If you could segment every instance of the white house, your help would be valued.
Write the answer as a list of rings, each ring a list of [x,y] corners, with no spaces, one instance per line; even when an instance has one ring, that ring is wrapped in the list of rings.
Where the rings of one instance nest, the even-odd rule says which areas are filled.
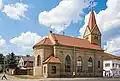
[[[34,57],[32,56],[22,56],[19,61],[18,63],[18,67],[21,69],[27,69],[29,67],[30,68],[34,67],[33,66]]]
[[[105,53],[105,55],[103,57],[103,76],[106,77],[120,77],[120,57],[113,55]]]

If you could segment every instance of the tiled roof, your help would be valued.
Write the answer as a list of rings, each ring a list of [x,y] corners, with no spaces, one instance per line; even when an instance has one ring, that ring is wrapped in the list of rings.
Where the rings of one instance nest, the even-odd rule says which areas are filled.
[[[34,61],[34,57],[32,56],[22,56],[22,59],[25,61]]]
[[[45,45],[53,45],[53,44],[49,38],[45,38],[41,40],[41,41],[34,45],[34,46]]]
[[[78,38],[67,36],[62,35],[54,34],[56,39],[57,39],[59,44],[68,46],[72,46],[84,48],[87,48],[99,50],[103,50],[99,45],[91,44],[88,40],[84,39]]]
[[[27,61],[25,65],[25,67],[33,67],[33,62]]]
[[[73,46],[77,47],[86,48],[99,50],[103,50],[99,45],[91,44],[88,40],[79,38],[73,37],[62,35],[51,33],[54,37],[56,39],[53,41],[57,40],[57,43],[61,45],[69,46]],[[42,40],[34,46],[35,48],[35,46],[44,45],[54,45],[54,42],[53,44],[50,38],[45,38]]]
[[[104,60],[109,60],[116,59],[120,60],[120,57],[118,56],[107,53],[102,54],[100,55],[102,56]]]
[[[49,63],[47,62],[52,63],[61,63],[60,59],[56,57],[52,56],[50,56],[50,57],[46,59],[43,63]]]

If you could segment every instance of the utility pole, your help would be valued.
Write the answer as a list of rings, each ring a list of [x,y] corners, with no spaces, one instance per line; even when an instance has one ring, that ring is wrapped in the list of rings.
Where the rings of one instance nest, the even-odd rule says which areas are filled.
[[[4,64],[3,69],[3,73],[5,73],[5,55],[4,57]]]

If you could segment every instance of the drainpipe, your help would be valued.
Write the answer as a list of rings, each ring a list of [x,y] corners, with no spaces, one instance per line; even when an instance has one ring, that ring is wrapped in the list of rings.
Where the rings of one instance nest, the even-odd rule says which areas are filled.
[[[73,58],[74,62],[73,61],[74,64],[74,66],[73,73],[74,71],[73,76],[74,78],[76,75],[76,60],[74,59],[76,59],[75,55],[76,57],[75,52],[75,45],[74,48],[73,52],[74,52]]]
[[[96,72],[95,67],[96,63],[95,52],[94,53],[94,78],[95,76],[95,70]]]
[[[83,64],[84,70],[83,68],[84,72],[84,76],[86,76],[86,70],[87,72],[85,62],[84,60],[86,51],[85,53],[85,50],[84,52],[83,60],[84,64],[83,62],[84,66]]]

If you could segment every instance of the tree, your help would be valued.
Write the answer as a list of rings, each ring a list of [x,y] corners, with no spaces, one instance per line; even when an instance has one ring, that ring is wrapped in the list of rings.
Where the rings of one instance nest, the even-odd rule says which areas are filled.
[[[0,64],[4,64],[4,57],[2,53],[0,55]]]
[[[30,57],[30,55],[26,55],[26,57]]]
[[[3,54],[1,52],[0,55],[0,72],[4,71],[3,70],[4,58]]]
[[[10,54],[6,56],[7,64],[8,64],[8,68],[15,68],[17,65],[16,57],[14,53],[12,52],[13,53],[8,53]]]

